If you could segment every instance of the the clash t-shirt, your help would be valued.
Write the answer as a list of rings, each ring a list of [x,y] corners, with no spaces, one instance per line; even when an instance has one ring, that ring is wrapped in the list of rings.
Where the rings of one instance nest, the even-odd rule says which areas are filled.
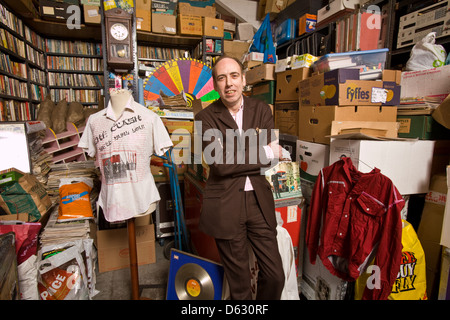
[[[126,220],[147,211],[151,204],[161,199],[150,170],[151,154],[162,155],[173,145],[168,133],[161,120],[155,113],[136,102],[130,97],[126,107],[117,120],[109,101],[108,107],[90,116],[87,123],[79,144],[91,157],[96,156],[101,172],[101,189],[99,199],[99,204],[102,208],[106,220],[110,222]]]

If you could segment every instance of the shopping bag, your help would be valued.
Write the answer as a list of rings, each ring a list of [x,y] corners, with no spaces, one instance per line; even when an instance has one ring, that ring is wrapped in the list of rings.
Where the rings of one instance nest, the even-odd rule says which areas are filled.
[[[254,36],[252,44],[250,47],[249,52],[257,52],[264,53],[263,63],[276,63],[276,55],[270,23],[270,17],[268,13],[264,20]]]
[[[413,71],[424,70],[444,66],[446,58],[446,53],[445,48],[441,45],[435,44],[436,34],[435,32],[431,32],[426,36],[414,45],[411,51],[411,55],[409,59],[406,64],[406,71]]]
[[[402,259],[398,275],[393,285],[392,293],[388,297],[389,300],[427,300],[426,291],[426,275],[425,254],[417,235],[411,224],[405,220],[402,220],[403,225],[402,232]],[[355,284],[355,300],[359,300],[361,299],[367,283],[371,282],[370,278],[372,274],[364,272],[357,280]]]
[[[37,251],[38,235],[41,228],[41,223],[26,223],[18,221],[5,221],[0,223],[0,234],[4,234],[10,232],[14,232],[15,234],[17,261],[19,265],[26,260],[31,256],[36,254]]]

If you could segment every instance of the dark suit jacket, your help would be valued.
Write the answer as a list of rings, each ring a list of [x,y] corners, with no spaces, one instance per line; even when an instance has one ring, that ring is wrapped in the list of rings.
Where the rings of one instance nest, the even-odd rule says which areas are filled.
[[[274,129],[273,117],[269,106],[260,100],[244,97],[243,122],[242,128],[244,134],[240,137],[231,139],[229,135],[239,128],[229,112],[220,99],[198,113],[195,117],[197,129],[197,133],[202,133],[204,138],[213,128],[218,129],[220,133],[216,132],[215,137],[222,136],[220,140],[213,138],[209,141],[203,141],[203,155],[217,157],[215,163],[208,163],[208,159],[205,159],[210,168],[209,176],[204,190],[202,211],[199,223],[200,230],[216,238],[223,239],[231,239],[237,234],[246,177],[249,177],[265,219],[270,227],[276,228],[275,207],[270,185],[261,169],[269,167],[270,163],[265,154],[263,146],[274,140],[275,136],[271,130]],[[217,163],[219,158],[223,158],[223,164]],[[229,136],[227,140],[227,129]]]

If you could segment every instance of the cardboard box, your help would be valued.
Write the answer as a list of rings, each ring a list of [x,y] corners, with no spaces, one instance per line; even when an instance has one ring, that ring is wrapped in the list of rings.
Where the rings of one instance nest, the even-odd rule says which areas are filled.
[[[398,115],[397,120],[400,124],[398,132],[398,136],[402,138],[415,138],[428,140],[443,139],[450,139],[450,130],[444,127],[434,120],[431,115]]]
[[[448,129],[450,129],[450,95],[448,95],[440,105],[436,108],[432,114],[432,117],[440,124]]]
[[[401,85],[401,78],[402,72],[399,70],[392,70],[386,69],[382,71],[382,80],[385,81],[389,81],[394,82],[399,85]]]
[[[346,156],[351,158],[354,165],[358,170],[364,173],[370,172],[375,168],[380,169],[382,174],[389,177],[402,195],[427,193],[429,190],[430,177],[435,141],[426,140],[404,141],[391,141],[361,140],[333,139],[330,144],[330,164],[334,163],[342,156]]]
[[[136,0],[136,29],[138,30],[147,31],[151,32],[151,0]]]
[[[266,0],[265,10],[265,14],[270,13],[278,13],[282,11],[282,10],[286,8],[288,1],[289,0]]]
[[[84,23],[87,24],[100,24],[101,22],[101,17],[100,8],[99,6],[91,5],[83,5],[84,19]]]
[[[418,71],[412,71],[402,72],[401,77],[402,88],[401,93],[401,99],[403,100],[409,98],[422,98],[428,96],[433,96],[444,99],[450,92],[450,86],[447,84],[450,83],[450,65],[446,65],[441,67]]]
[[[251,85],[266,81],[273,80],[275,80],[275,64],[262,64],[247,71],[245,76],[246,78],[246,83]]]
[[[371,138],[380,136],[384,138],[390,138],[394,139],[398,137],[398,122],[370,121],[332,121],[331,128],[331,138],[342,139],[364,139]]]
[[[432,176],[428,192],[425,198],[425,202],[417,234],[423,248],[425,254],[427,274],[427,294],[430,299],[436,299],[438,288],[441,252],[441,233],[443,224],[446,200],[446,194],[448,190],[446,174],[439,174]]]
[[[76,5],[66,2],[59,2],[51,0],[39,0],[39,4],[40,12],[41,17],[46,20],[58,21],[62,21],[66,22],[68,18],[72,15],[72,11],[67,12],[67,8],[72,5]]]
[[[354,10],[356,5],[359,5],[360,1],[358,0],[337,0],[333,1],[330,1],[328,5],[325,6],[318,10],[317,15],[317,22],[321,24],[329,20],[333,20],[333,18],[337,16],[342,12]]]
[[[239,23],[237,27],[237,40],[245,40],[243,41],[251,40],[253,39],[254,33],[253,25],[250,23]]]
[[[185,15],[179,14],[178,17],[178,30],[181,35],[200,35],[200,37],[203,33],[202,18],[201,16]]]
[[[299,163],[300,171],[300,181],[302,194],[308,204],[310,202],[313,189],[318,175],[321,169],[329,165],[329,145],[310,142],[302,140],[297,140],[297,162]]]
[[[252,97],[258,99],[262,100],[268,104],[274,104],[275,90],[275,81],[267,81],[255,84],[252,88]]]
[[[298,100],[299,96],[299,89],[298,82],[305,79],[309,77],[310,73],[310,68],[298,68],[300,69],[288,70],[282,72],[276,73],[276,94],[275,101],[287,101]]]
[[[215,4],[215,0],[180,0],[177,2],[182,3],[187,3],[194,7],[199,8],[203,8],[208,6],[212,6]]]
[[[315,26],[317,21],[317,16],[313,14],[306,14],[299,18],[299,27],[298,36],[302,35],[302,34],[311,32],[315,30]]]
[[[450,248],[443,248],[442,253],[442,258],[441,269],[440,278],[439,289],[438,300],[450,300]]]
[[[129,255],[128,236],[127,228],[119,228],[121,229],[97,230],[96,235],[96,243],[98,255],[99,272],[103,272],[117,270],[130,267]],[[136,234],[137,252],[138,265],[142,265],[156,263],[154,225],[152,224],[145,225],[136,226],[135,230]]]
[[[274,114],[275,122],[275,128],[279,129],[280,133],[293,135],[297,136],[298,130],[298,112],[299,108],[298,101],[292,101],[294,102],[275,103],[275,110]],[[294,159],[291,160],[295,161]]]
[[[301,106],[308,105],[359,105],[357,106],[366,105],[374,106],[381,105],[385,105],[394,106],[400,104],[400,86],[394,82],[370,80],[359,80],[359,70],[355,69],[337,69],[331,71],[312,76],[304,80],[299,83],[299,98]]]
[[[193,15],[197,16],[215,18],[216,14],[216,8],[213,6],[209,6],[201,7],[193,6],[189,3],[179,2],[178,5],[178,13],[184,15]]]
[[[152,13],[153,12],[157,12],[169,14],[177,16],[176,15],[176,13],[178,1],[176,0],[159,0],[155,1],[152,1],[151,6]]]
[[[177,20],[175,15],[165,14],[156,13],[152,12],[152,19],[151,17],[152,28],[151,28],[153,33],[172,34],[176,34],[176,20]]]
[[[223,49],[225,54],[229,56],[234,57],[238,59],[241,59],[244,54],[247,53],[249,48],[250,44],[249,42],[239,41],[234,41],[224,40],[224,44]]]
[[[441,235],[440,244],[445,247],[450,248],[450,165],[448,165],[446,169],[447,187],[446,199],[444,215],[442,230]]]
[[[329,165],[329,154],[330,146],[328,145],[310,142],[302,140],[297,140],[297,157],[298,157],[296,161],[300,163],[300,178],[310,181],[314,184],[321,169]]]
[[[326,144],[330,144],[330,138],[325,136],[331,135],[332,121],[360,121],[383,122],[392,122],[396,127],[397,108],[388,106],[377,107],[365,106],[317,106],[299,106],[299,130],[298,135],[299,139],[311,142]]]
[[[290,64],[291,62],[291,69],[296,69],[306,67],[311,67],[314,62],[315,61],[319,58],[310,54],[303,54],[301,55],[293,55]]]
[[[216,37],[223,37],[224,31],[224,21],[220,19],[218,19],[207,17],[203,17],[203,35],[207,36]]]

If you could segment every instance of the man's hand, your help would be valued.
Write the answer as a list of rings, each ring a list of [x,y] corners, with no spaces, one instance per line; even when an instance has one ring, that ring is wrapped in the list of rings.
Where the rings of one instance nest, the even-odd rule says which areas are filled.
[[[271,149],[274,155],[274,159],[281,159],[282,153],[282,147],[279,145],[278,140],[274,140],[268,145]]]

